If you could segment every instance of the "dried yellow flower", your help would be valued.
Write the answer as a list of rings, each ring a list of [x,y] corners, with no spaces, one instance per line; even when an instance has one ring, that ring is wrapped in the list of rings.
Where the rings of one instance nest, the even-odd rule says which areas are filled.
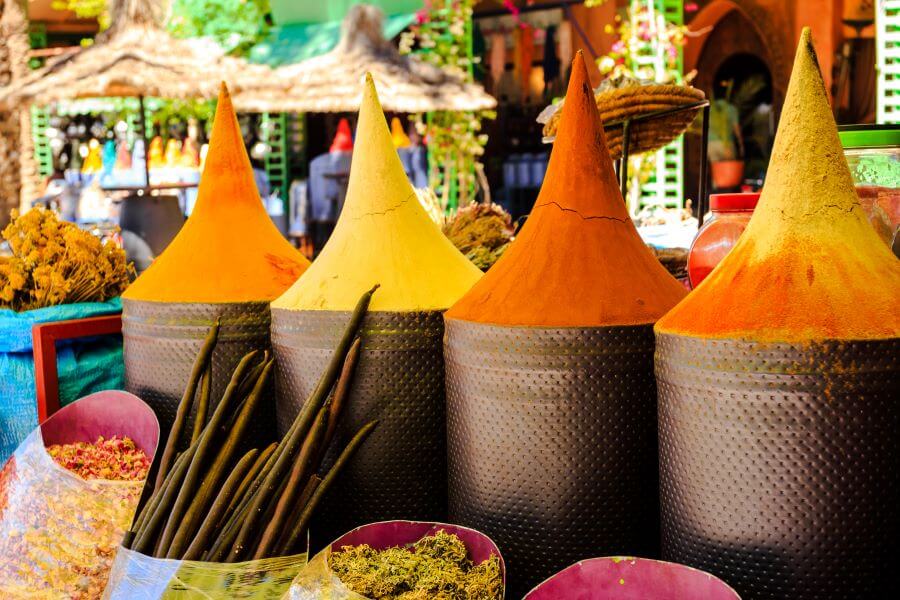
[[[132,265],[127,263],[124,251],[113,244],[104,242],[73,224],[59,220],[53,211],[36,208],[21,215],[16,211],[12,211],[12,221],[2,232],[13,256],[0,258],[0,307],[22,311],[63,304],[82,302],[101,302],[120,295],[130,281],[134,273]]]

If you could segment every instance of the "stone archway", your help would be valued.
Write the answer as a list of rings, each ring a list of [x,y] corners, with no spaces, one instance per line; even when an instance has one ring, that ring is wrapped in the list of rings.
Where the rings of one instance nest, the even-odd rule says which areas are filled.
[[[685,71],[698,69],[698,78],[704,76],[711,66],[703,63],[704,54],[709,57],[721,54],[718,58],[719,65],[727,58],[727,54],[746,52],[759,55],[767,64],[771,72],[775,105],[781,106],[790,76],[792,57],[784,51],[792,47],[783,36],[791,30],[791,23],[787,22],[784,14],[763,7],[755,0],[713,0],[701,9],[689,24],[689,31],[698,37],[689,40],[684,52]],[[736,39],[724,41],[728,45],[735,44],[734,53],[727,48],[722,52],[721,40],[716,40],[714,35],[718,26],[727,19],[726,23],[738,19],[742,27],[738,29]],[[710,39],[716,48],[716,53],[710,52]]]
[[[791,30],[787,11],[772,11],[761,6],[766,0],[711,0],[701,9],[688,24],[690,34],[684,50],[685,72],[696,69],[698,74],[693,83],[708,94],[713,91],[714,78],[720,67],[731,57],[741,54],[757,56],[768,68],[771,79],[772,98],[776,120],[783,101],[790,75],[792,55],[786,55],[785,49],[791,47],[791,42],[786,39]],[[685,198],[696,198],[701,156],[699,134],[685,136]]]

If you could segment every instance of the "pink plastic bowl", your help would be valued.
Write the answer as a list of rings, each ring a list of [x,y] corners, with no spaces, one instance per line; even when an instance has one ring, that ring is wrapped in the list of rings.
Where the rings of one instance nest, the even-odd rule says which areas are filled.
[[[506,580],[505,565],[496,544],[484,534],[475,530],[451,524],[409,521],[386,521],[364,525],[348,532],[331,544],[332,551],[338,551],[343,546],[355,546],[366,544],[377,550],[398,546],[404,546],[414,543],[422,538],[442,530],[448,533],[456,535],[467,547],[470,559],[477,564],[495,555],[499,556],[501,573],[505,587]]]
[[[557,573],[539,585],[526,596],[524,600],[740,600],[739,595],[723,581],[712,575],[683,565],[656,560],[627,557],[604,557],[581,561]]]
[[[114,435],[129,437],[152,461],[159,439],[159,423],[152,409],[139,398],[127,392],[110,390],[99,392],[86,396],[60,409],[40,425],[41,432],[45,445],[66,444],[77,442],[93,442],[101,435],[108,438]]]

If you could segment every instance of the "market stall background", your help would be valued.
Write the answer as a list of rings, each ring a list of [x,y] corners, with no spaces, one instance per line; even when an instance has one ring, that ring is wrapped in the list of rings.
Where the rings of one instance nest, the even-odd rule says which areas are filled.
[[[419,595],[462,589],[487,600],[561,593],[629,598],[664,578],[718,597],[896,596],[889,566],[898,558],[896,403],[900,218],[900,124],[894,125],[894,32],[900,12],[892,3],[746,0],[458,0],[298,3],[276,0],[61,0],[29,2],[28,10],[46,20],[29,30],[21,3],[2,2],[0,32],[10,40],[0,55],[0,150],[11,155],[0,182],[19,189],[0,250],[0,374],[0,452],[14,454],[0,472],[0,525],[24,534],[5,536],[0,587],[8,593],[48,568],[41,586],[108,598],[157,597],[186,589],[205,595]],[[163,426],[154,460],[121,423],[96,438],[84,393],[112,386],[139,395]],[[55,483],[74,481],[100,491],[118,472],[132,475],[102,539],[47,535],[82,515],[64,505],[91,501],[91,493],[55,491]],[[56,511],[23,512],[33,481]],[[66,417],[67,444],[53,444],[53,415]],[[43,190],[28,189],[35,168],[49,171]],[[49,542],[52,562],[33,560]]]

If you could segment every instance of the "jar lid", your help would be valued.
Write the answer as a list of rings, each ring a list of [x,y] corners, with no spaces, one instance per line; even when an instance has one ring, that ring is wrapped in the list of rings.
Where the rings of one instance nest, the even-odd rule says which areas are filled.
[[[845,149],[854,148],[900,147],[900,125],[892,124],[870,124],[868,125],[848,125],[839,127],[839,137],[842,145]]]
[[[752,193],[736,193],[710,194],[710,209],[724,211],[751,210],[756,208],[760,195],[757,191]]]

